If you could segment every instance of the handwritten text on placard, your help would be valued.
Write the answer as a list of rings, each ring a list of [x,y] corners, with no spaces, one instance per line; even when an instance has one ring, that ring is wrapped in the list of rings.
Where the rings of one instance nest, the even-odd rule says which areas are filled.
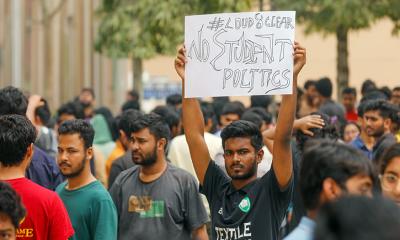
[[[280,12],[231,13],[193,16],[186,16],[185,21],[185,43],[187,59],[185,93],[187,97],[228,96],[276,94],[290,94],[292,89],[293,47],[295,24],[295,12],[290,11]]]

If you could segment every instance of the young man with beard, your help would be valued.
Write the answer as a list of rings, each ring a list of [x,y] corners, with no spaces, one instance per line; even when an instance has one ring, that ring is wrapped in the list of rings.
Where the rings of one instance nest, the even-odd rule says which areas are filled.
[[[115,206],[109,194],[98,180],[91,174],[89,161],[93,156],[93,150],[92,146],[94,135],[94,131],[91,125],[83,120],[70,120],[63,123],[58,129],[58,165],[63,176],[67,178],[67,181],[59,185],[56,190],[63,201],[66,207],[75,230],[75,235],[70,239],[105,240],[116,239],[117,235],[117,215]]]
[[[365,105],[363,117],[365,125],[365,130],[367,135],[375,138],[375,143],[372,150],[372,158],[375,164],[377,164],[385,149],[396,143],[396,138],[391,132],[392,120],[395,114],[398,114],[399,110],[392,104],[386,101],[382,100],[374,100],[366,103]]]
[[[38,185],[25,177],[26,170],[31,161],[34,149],[33,144],[36,138],[36,132],[34,127],[30,121],[25,117],[20,115],[4,115],[0,117],[0,180],[8,182],[21,198],[26,210],[26,214],[20,222],[19,230],[17,228],[17,239],[40,239],[65,240],[72,236],[74,232],[67,212],[60,198],[56,193]]]
[[[205,224],[208,218],[199,194],[195,178],[189,173],[166,162],[165,151],[171,133],[168,126],[159,115],[152,113],[140,117],[131,124],[129,133],[131,144],[132,160],[136,165],[120,174],[110,189],[110,193],[116,205],[119,219],[118,240],[135,239],[157,240],[162,239],[208,239]]]
[[[263,157],[263,144],[261,132],[253,123],[241,120],[234,122],[224,128],[221,134],[224,149],[225,167],[229,177],[212,161],[204,137],[204,122],[197,99],[184,98],[183,102],[183,124],[194,167],[201,185],[201,190],[206,196],[210,205],[212,224],[212,239],[278,239],[278,231],[291,197],[293,187],[292,170],[291,137],[296,108],[297,91],[297,78],[299,73],[306,61],[306,50],[296,43],[294,47],[293,86],[293,94],[283,96],[276,128],[273,150],[273,160],[271,170],[261,178],[257,179],[257,166]],[[175,69],[185,85],[185,49],[181,48],[175,61]]]

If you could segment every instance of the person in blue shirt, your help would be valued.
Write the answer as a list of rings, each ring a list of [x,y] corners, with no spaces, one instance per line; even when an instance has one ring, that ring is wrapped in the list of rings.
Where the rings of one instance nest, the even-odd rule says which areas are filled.
[[[302,218],[299,225],[283,240],[311,240],[315,226],[315,219],[320,208],[325,203],[331,201],[348,194],[372,196],[372,189],[375,179],[372,163],[360,152],[352,147],[341,143],[333,142],[329,140],[318,140],[318,142],[313,141],[306,147],[301,164],[300,171],[300,190],[304,205],[307,211],[307,215]]]
[[[36,183],[48,189],[53,190],[64,180],[59,170],[55,160],[49,156],[43,151],[34,145],[34,154],[32,158],[31,162],[26,172],[26,177]],[[15,114],[26,116],[28,109],[28,100],[20,90],[14,87],[9,86],[2,89],[0,89],[0,115]]]

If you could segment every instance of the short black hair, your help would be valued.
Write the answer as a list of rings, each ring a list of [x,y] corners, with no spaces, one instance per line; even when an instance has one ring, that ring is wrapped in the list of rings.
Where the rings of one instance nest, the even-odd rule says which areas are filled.
[[[367,92],[360,101],[361,102],[373,100],[389,100],[389,98],[382,92],[378,90],[373,90],[368,92]]]
[[[174,106],[178,105],[182,103],[182,95],[180,94],[174,94],[167,96],[166,100],[166,104],[169,105]]]
[[[304,84],[304,89],[306,89],[306,91],[309,87],[314,86],[316,85],[316,81],[314,80],[307,80]]]
[[[355,88],[351,87],[347,87],[342,90],[342,95],[347,94],[351,94],[355,96],[357,96],[357,93]]]
[[[28,100],[24,94],[17,88],[10,86],[0,89],[0,115],[12,114],[25,115],[26,115],[27,108],[28,104]]]
[[[212,120],[212,121],[214,125],[215,119],[215,113],[212,104],[208,102],[200,102],[201,109],[203,116],[205,124],[209,123],[208,122],[208,120]]]
[[[379,91],[380,91],[384,94],[385,94],[388,99],[390,99],[392,95],[392,92],[390,88],[386,86],[384,86],[380,88]]]
[[[51,114],[50,109],[46,100],[45,99],[41,99],[42,102],[43,100],[44,105],[40,106],[35,109],[35,116],[38,116],[44,125],[48,125],[49,122],[51,118]]]
[[[330,117],[323,113],[316,112],[309,114],[312,115],[319,115],[324,122],[324,124],[322,128],[313,128],[309,129],[312,133],[313,131],[313,136],[308,135],[304,133],[301,131],[297,131],[295,135],[297,146],[300,153],[302,153],[308,141],[312,140],[321,139],[327,139],[333,141],[333,142],[338,140],[340,135],[338,131],[338,127],[332,122]]]
[[[374,82],[370,79],[366,79],[362,84],[361,88],[361,92],[363,96],[369,92],[376,90],[377,90],[377,86],[376,86],[375,82]]]
[[[396,106],[384,100],[373,100],[375,101],[370,101],[366,102],[364,107],[363,112],[364,114],[369,111],[378,111],[380,116],[385,119],[387,119],[389,118],[393,120],[395,114],[397,109]]]
[[[163,138],[165,139],[167,143],[165,146],[166,147],[171,136],[171,132],[169,127],[168,125],[164,120],[164,118],[159,115],[155,113],[149,113],[151,114],[146,114],[138,117],[135,121],[131,126],[131,128],[129,132],[134,133],[146,128],[148,128],[150,133],[157,139],[155,140],[159,140]]]
[[[250,97],[251,103],[251,107],[260,107],[266,109],[268,109],[269,106],[272,102],[273,101],[272,96],[268,95],[254,95]]]
[[[264,108],[258,107],[252,107],[245,111],[253,112],[259,115],[266,124],[271,124],[273,120],[272,114],[271,113],[266,111]]]
[[[60,135],[75,134],[79,134],[79,137],[83,140],[85,149],[92,147],[93,143],[94,135],[95,133],[93,127],[87,122],[81,119],[77,119],[73,120],[69,120],[62,123],[58,129],[58,134]]]
[[[360,101],[359,105],[357,109],[358,116],[363,117],[363,113],[364,115],[366,105],[371,101],[382,100],[382,101],[386,101],[388,100],[387,96],[380,91],[376,90],[374,90],[365,94]]]
[[[237,114],[239,117],[239,119],[245,110],[245,109],[244,104],[238,101],[232,101],[234,102],[230,102],[226,103],[222,109],[221,115],[232,114]]]
[[[83,107],[80,103],[76,102],[69,102],[65,104],[64,104],[58,109],[57,113],[58,117],[59,117],[64,114],[72,115],[77,119],[84,119],[84,116]]]
[[[22,204],[20,196],[16,193],[14,189],[7,183],[2,181],[0,181],[0,214],[4,214],[9,217],[14,227],[18,229],[20,222],[24,217],[26,213],[24,206]]]
[[[373,181],[376,180],[372,164],[370,160],[355,148],[341,143],[334,142],[327,140],[310,141],[303,155],[300,170],[300,189],[304,205],[309,210],[316,209],[319,205],[320,194],[322,190],[323,181],[327,178],[332,178],[341,188],[346,189],[345,184],[348,179],[359,174],[370,176]]]
[[[400,209],[395,203],[382,197],[369,198],[361,196],[345,196],[335,201],[325,204],[320,210],[316,222],[317,224],[315,228],[314,235],[314,240],[379,240],[395,240],[399,239],[400,233]]]
[[[398,87],[394,87],[392,91],[392,92],[395,91],[400,91],[400,86],[396,86]]]
[[[254,150],[259,151],[263,146],[263,140],[262,135],[258,127],[253,123],[248,121],[243,120],[239,120],[233,122],[224,128],[221,133],[222,143],[224,150],[225,148],[225,143],[227,139],[240,137],[243,138],[250,138],[251,142],[251,145],[256,149]]]
[[[217,118],[217,123],[220,124],[220,118],[222,111],[223,107],[230,101],[229,98],[230,97],[213,97],[213,101],[212,104],[215,114],[216,120]]]
[[[400,157],[400,143],[395,143],[395,144],[386,149],[383,154],[380,160],[379,165],[379,173],[382,174],[384,173],[387,167],[395,157]]]
[[[35,142],[36,138],[36,130],[32,123],[26,117],[21,115],[12,114],[10,115],[6,115],[0,116],[0,159],[1,165],[7,167],[14,166],[18,166],[23,160],[27,152],[28,147]]]
[[[123,131],[125,134],[125,135],[129,137],[131,133],[130,130],[133,127],[131,126],[135,121],[136,119],[143,115],[143,113],[138,110],[131,109],[124,111],[120,116],[120,118],[117,125],[118,129]]]
[[[122,106],[121,109],[122,111],[126,111],[132,109],[136,110],[140,110],[140,105],[138,100],[128,100],[130,101],[126,101]]]
[[[133,100],[139,101],[140,97],[139,93],[135,90],[130,90],[129,92],[128,90],[128,95],[129,95],[131,96]]]
[[[245,120],[254,123],[260,130],[261,128],[263,123],[263,119],[259,115],[254,112],[248,110],[244,112],[241,118],[241,120]]]
[[[324,97],[329,98],[332,96],[332,84],[331,80],[327,77],[324,77],[322,78],[316,82],[315,86],[317,91]]]
[[[171,131],[173,127],[178,127],[181,121],[180,119],[180,115],[177,113],[175,109],[169,106],[158,106],[151,111],[161,116],[168,125]]]

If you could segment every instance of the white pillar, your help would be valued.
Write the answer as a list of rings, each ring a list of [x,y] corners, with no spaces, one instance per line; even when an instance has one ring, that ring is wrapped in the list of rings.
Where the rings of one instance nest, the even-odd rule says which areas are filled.
[[[22,4],[21,0],[11,0],[11,25],[12,23],[11,31],[11,35],[12,39],[11,43],[12,47],[12,85],[16,87],[20,88],[22,84],[22,27],[21,23],[22,15]]]

